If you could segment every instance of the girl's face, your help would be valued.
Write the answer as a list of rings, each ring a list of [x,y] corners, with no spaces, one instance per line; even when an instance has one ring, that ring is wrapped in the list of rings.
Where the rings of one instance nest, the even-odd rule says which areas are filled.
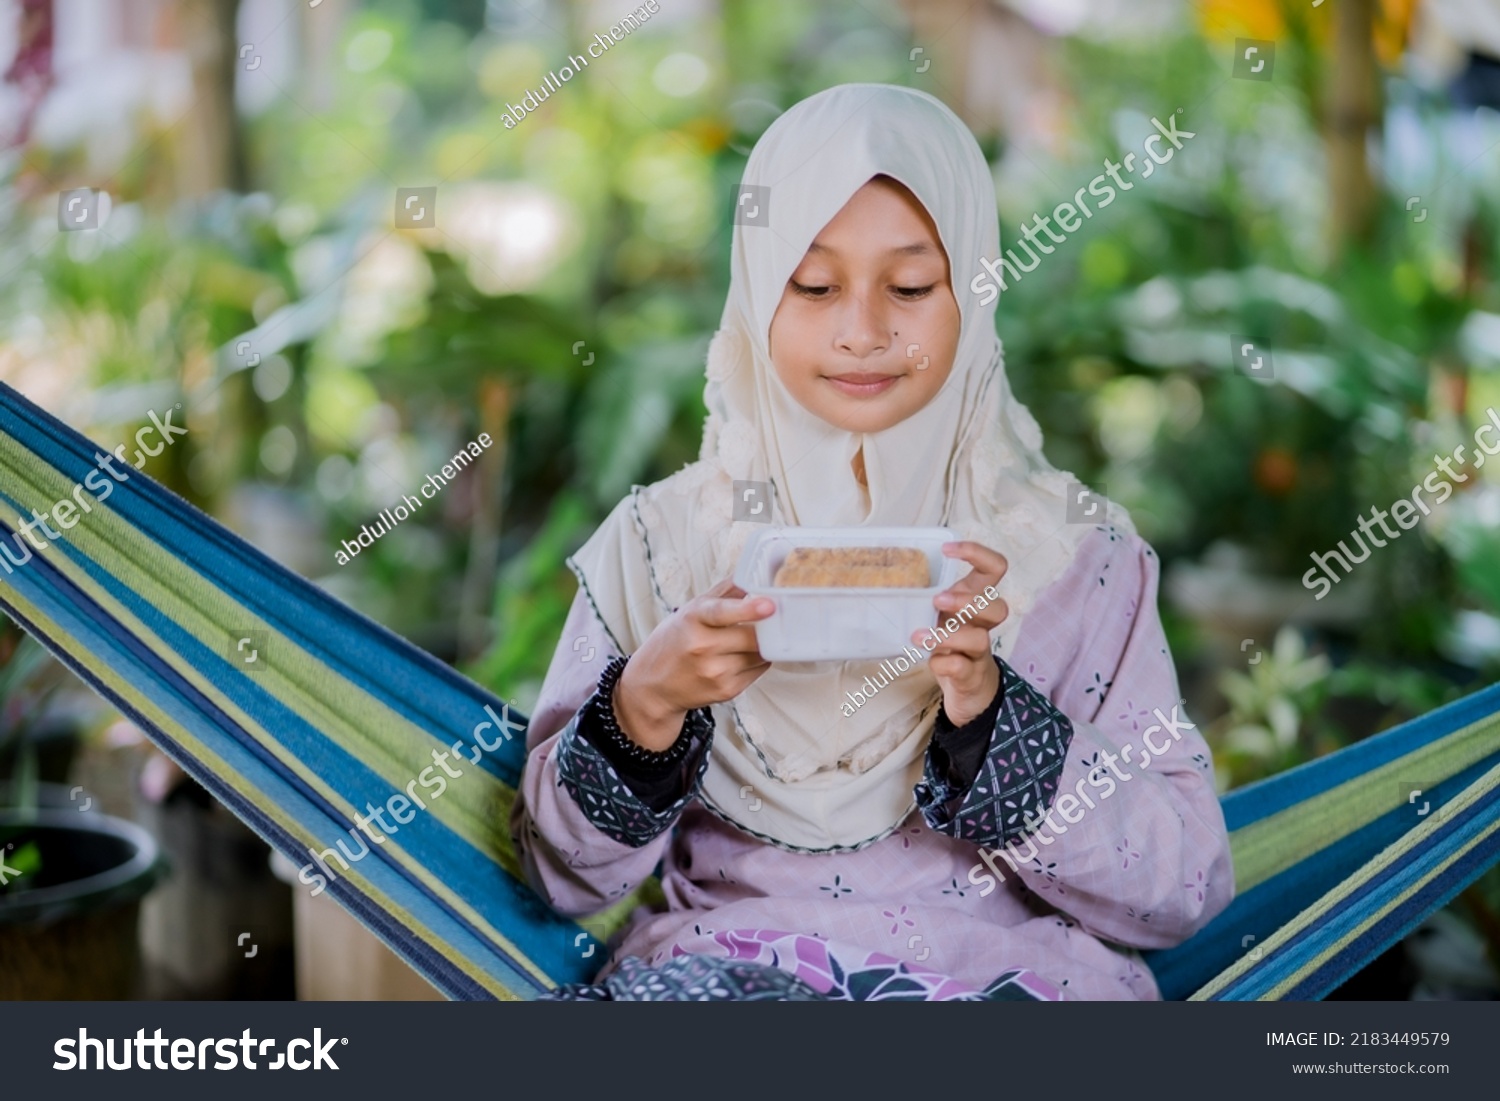
[[[800,404],[826,422],[851,432],[874,433],[889,427],[918,412],[937,394],[951,370],[959,336],[960,314],[950,283],[949,262],[928,212],[908,189],[894,180],[878,176],[861,187],[816,237],[785,288],[769,329],[770,353],[779,378]]]

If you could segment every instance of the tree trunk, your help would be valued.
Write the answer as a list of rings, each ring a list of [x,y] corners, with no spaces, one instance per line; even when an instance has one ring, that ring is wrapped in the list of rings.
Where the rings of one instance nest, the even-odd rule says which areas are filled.
[[[479,419],[481,431],[489,435],[493,443],[475,465],[474,491],[468,559],[461,597],[457,642],[460,659],[474,658],[490,643],[490,615],[497,569],[502,513],[501,493],[503,489],[510,409],[513,395],[505,383],[491,379],[481,385],[479,396]]]
[[[182,48],[190,62],[193,104],[177,125],[176,189],[178,197],[196,197],[225,189],[242,192],[248,189],[247,166],[234,95],[238,63],[236,31],[239,0],[177,0],[175,15]]]
[[[1327,110],[1325,136],[1328,164],[1331,241],[1334,260],[1345,254],[1350,246],[1366,242],[1374,225],[1378,191],[1370,172],[1367,143],[1371,131],[1380,124],[1380,93],[1373,41],[1373,0],[1342,0],[1332,8],[1334,30],[1327,79]]]

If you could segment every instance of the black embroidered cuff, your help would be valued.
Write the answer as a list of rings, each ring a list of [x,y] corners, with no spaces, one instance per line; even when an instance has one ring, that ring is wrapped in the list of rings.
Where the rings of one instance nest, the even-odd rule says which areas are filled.
[[[1000,675],[1000,687],[985,711],[962,727],[955,727],[943,707],[939,707],[929,751],[935,775],[943,779],[952,792],[967,789],[977,777],[990,744],[1004,695],[1004,670],[999,658],[992,656]]]
[[[684,750],[659,764],[647,764],[631,755],[619,753],[606,731],[600,729],[597,708],[583,707],[577,715],[577,734],[599,753],[635,796],[656,812],[664,811],[675,802],[693,793],[695,774],[712,736],[712,715],[705,710],[708,726],[693,721],[691,716],[678,740]]]
[[[613,704],[614,691],[629,659],[625,656],[616,656],[607,662],[595,692],[584,704],[577,716],[577,733],[597,749],[634,794],[654,812],[662,812],[693,789],[692,779],[698,763],[696,751],[705,748],[713,732],[713,717],[709,708],[701,708],[688,712],[676,742],[665,751],[652,751],[634,742],[619,725]]]
[[[569,720],[556,747],[559,780],[590,822],[610,838],[637,850],[671,828],[703,782],[703,774],[708,768],[708,744],[711,734],[696,733],[677,771],[668,777],[676,791],[664,786],[651,791],[651,802],[641,795],[579,727],[582,711]]]
[[[1021,837],[1028,822],[1046,814],[1054,797],[1073,730],[1070,720],[998,657],[1002,685],[993,705],[994,715],[988,747],[971,782],[964,783],[964,755],[971,751],[969,727],[943,733],[940,725],[928,750],[923,779],[915,788],[916,801],[930,827],[951,837],[993,847]]]

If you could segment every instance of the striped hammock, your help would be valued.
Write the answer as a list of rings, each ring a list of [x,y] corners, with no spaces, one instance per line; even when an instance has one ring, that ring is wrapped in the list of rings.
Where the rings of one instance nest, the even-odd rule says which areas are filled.
[[[555,915],[525,884],[506,826],[524,755],[524,718],[458,673],[281,567],[128,464],[112,463],[87,439],[0,384],[0,606],[257,832],[332,895],[449,998],[528,999],[561,983],[588,980],[605,953],[589,950],[624,920],[628,900],[581,926]],[[1239,892],[1228,911],[1184,945],[1147,956],[1167,998],[1320,999],[1448,901],[1500,856],[1500,684],[1383,734],[1224,798]],[[356,819],[404,792],[408,797],[382,845],[358,832]],[[53,541],[34,523],[34,510],[61,530]],[[447,753],[448,770],[436,770],[434,753]]]

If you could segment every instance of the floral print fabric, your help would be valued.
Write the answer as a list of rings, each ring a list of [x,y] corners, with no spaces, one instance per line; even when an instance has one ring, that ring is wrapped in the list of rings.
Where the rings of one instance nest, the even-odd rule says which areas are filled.
[[[1059,989],[1021,968],[1004,973],[980,991],[927,968],[880,953],[830,945],[818,938],[780,931],[750,930],[714,934],[723,955],[676,953],[669,962],[655,968],[636,958],[625,959],[604,983],[567,985],[540,1000],[691,1001],[744,1000],[936,1001],[1063,1000]],[[840,962],[840,950],[849,963]]]

